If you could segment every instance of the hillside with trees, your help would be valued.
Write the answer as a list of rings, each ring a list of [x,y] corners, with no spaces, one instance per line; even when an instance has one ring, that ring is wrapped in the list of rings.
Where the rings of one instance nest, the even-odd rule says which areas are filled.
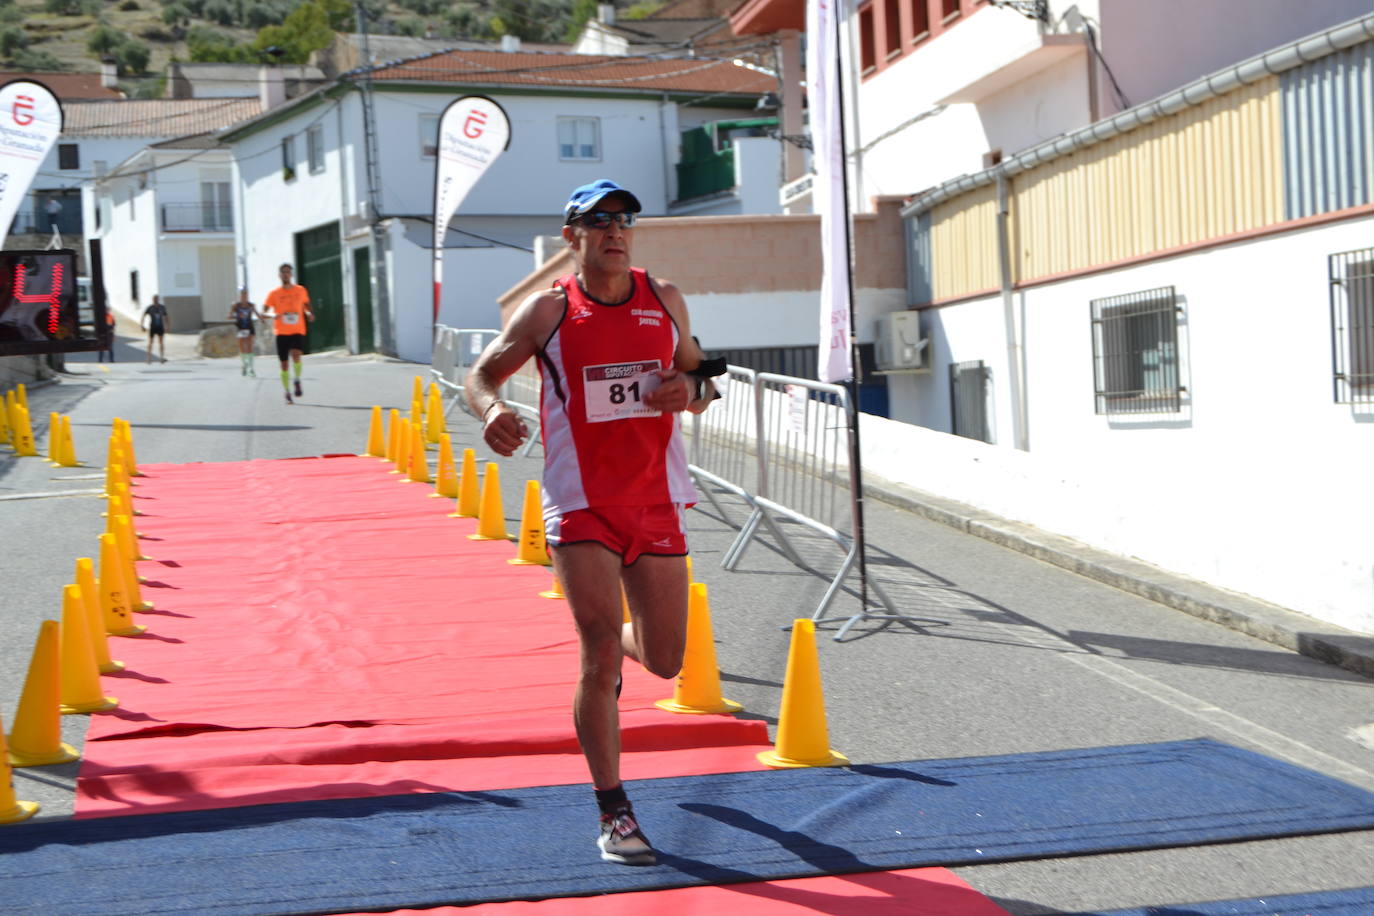
[[[255,63],[268,60],[267,49],[278,48],[283,63],[305,63],[313,51],[329,46],[335,33],[359,31],[359,15],[366,16],[370,33],[490,41],[512,34],[529,43],[571,42],[595,11],[598,0],[356,0],[102,0],[0,0],[0,67],[8,70],[98,72],[102,58],[116,61],[122,87],[132,96],[153,97],[162,95],[165,66],[171,61]],[[620,8],[618,18],[639,18],[662,5],[661,0],[647,0]]]

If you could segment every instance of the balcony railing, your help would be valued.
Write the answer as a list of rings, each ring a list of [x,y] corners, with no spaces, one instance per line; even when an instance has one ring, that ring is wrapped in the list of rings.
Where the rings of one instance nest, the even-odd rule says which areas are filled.
[[[233,230],[232,206],[225,204],[194,203],[168,203],[161,206],[163,232],[229,232]]]

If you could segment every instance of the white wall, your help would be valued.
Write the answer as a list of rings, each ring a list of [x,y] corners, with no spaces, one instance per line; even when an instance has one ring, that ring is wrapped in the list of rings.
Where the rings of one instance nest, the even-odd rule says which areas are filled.
[[[818,290],[728,294],[690,294],[686,297],[693,331],[708,349],[819,345],[820,327],[820,302]],[[861,288],[855,291],[855,329],[860,343],[872,343],[876,318],[881,314],[905,308],[904,291]]]
[[[106,184],[112,201],[108,224],[103,226],[102,247],[106,287],[110,303],[117,311],[137,320],[150,302],[153,294],[161,293],[158,272],[157,217],[153,187],[140,191],[137,178],[121,178]],[[130,272],[137,270],[139,277],[139,297],[137,302],[131,297]],[[134,197],[131,211],[130,194]]]
[[[1208,0],[1204,4],[1193,0],[1100,0],[1102,24],[1102,51],[1131,105],[1143,103],[1227,66],[1372,11],[1368,0]]]
[[[1030,454],[1012,450],[1000,299],[992,298],[926,312],[938,371],[911,381],[921,422],[948,415],[947,360],[984,359],[994,372],[996,446],[896,423],[878,439],[865,430],[865,458],[875,473],[1218,585],[1255,596],[1361,632],[1374,633],[1374,550],[1367,520],[1374,516],[1374,489],[1368,485],[1368,456],[1374,453],[1374,414],[1333,403],[1327,255],[1369,246],[1374,217],[1319,227],[1031,289],[1017,296],[1026,317]],[[1094,414],[1090,300],[1173,284],[1184,309],[1179,340],[1189,407],[1183,413],[1114,417]]]

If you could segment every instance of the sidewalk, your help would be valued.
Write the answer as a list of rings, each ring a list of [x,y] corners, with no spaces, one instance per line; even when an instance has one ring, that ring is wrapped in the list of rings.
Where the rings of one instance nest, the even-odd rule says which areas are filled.
[[[1140,560],[1115,555],[1029,525],[993,515],[975,507],[881,478],[869,477],[864,488],[866,495],[1091,579],[1367,677],[1374,677],[1374,636],[1364,636],[1267,602],[1170,572]]]

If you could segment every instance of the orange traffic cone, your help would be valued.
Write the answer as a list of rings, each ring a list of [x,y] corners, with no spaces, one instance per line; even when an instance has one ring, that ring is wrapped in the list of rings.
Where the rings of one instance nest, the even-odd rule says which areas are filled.
[[[551,566],[545,538],[539,482],[530,479],[526,484],[521,518],[518,553],[515,558],[508,559],[508,563],[515,565],[534,565]]]
[[[480,513],[480,506],[479,487],[476,470],[475,453],[473,449],[469,448],[464,450],[462,470],[459,482],[459,492],[456,511],[449,517],[478,517]]]
[[[452,499],[458,497],[459,479],[452,449],[451,438],[448,433],[442,433],[440,439],[440,446],[438,464],[435,477],[435,492],[430,494],[431,497],[440,497]]]
[[[411,428],[411,439],[410,460],[406,482],[416,482],[431,483],[427,455],[425,450],[424,437],[421,423],[412,423]]]
[[[76,562],[76,584],[81,591],[82,599],[98,669],[103,674],[112,673],[126,669],[124,663],[111,658],[101,605],[91,558],[79,558]]]
[[[705,584],[698,583],[690,586],[686,644],[683,663],[677,678],[673,698],[655,702],[656,707],[672,712],[694,714],[732,713],[740,711],[743,705],[722,697],[718,667]]]
[[[59,657],[59,626],[56,621],[44,620],[41,624],[11,732],[8,738],[8,764],[18,767],[50,765],[78,760],[80,755],[73,746],[61,742]]]
[[[757,754],[758,761],[774,768],[795,768],[817,766],[848,765],[847,758],[830,748],[813,621],[804,618],[795,620],[793,630],[774,749]]]
[[[7,760],[7,753],[0,753],[0,825],[20,822],[33,816],[39,809],[39,803],[18,800],[13,786],[12,771]],[[3,730],[0,730],[0,751],[4,751]]]
[[[385,442],[383,434],[382,411],[380,405],[373,405],[371,413],[364,457],[384,457],[386,453]]]
[[[87,626],[79,588],[73,584],[64,587],[62,623],[60,630],[60,683],[61,713],[66,714],[90,712],[115,708],[118,699],[102,695],[99,680],[99,674]]]
[[[484,473],[481,500],[481,509],[478,516],[478,529],[476,533],[468,535],[469,539],[482,540],[510,540],[511,536],[506,532],[505,519],[500,492],[499,467],[495,462],[488,462]]]
[[[123,563],[116,536],[111,533],[100,534],[100,576],[98,582],[98,591],[105,628],[110,635],[133,636],[145,632],[147,627],[133,623],[132,612]]]
[[[539,592],[539,596],[550,599],[567,599],[562,590],[560,581],[556,574],[553,578],[551,588],[548,590]]]

